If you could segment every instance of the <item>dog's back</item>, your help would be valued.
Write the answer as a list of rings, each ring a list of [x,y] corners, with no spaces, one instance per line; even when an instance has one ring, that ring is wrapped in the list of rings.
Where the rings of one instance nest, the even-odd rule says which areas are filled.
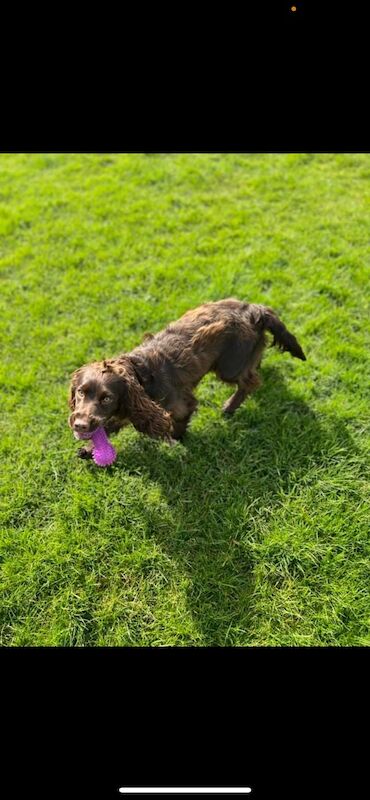
[[[171,323],[163,330],[153,336],[146,337],[141,345],[133,351],[133,356],[143,356],[158,364],[167,364],[175,382],[186,383],[194,387],[207,372],[214,371],[220,380],[233,383],[237,382],[239,377],[254,371],[259,365],[263,351],[267,343],[265,332],[269,331],[274,335],[273,343],[297,357],[306,360],[303,352],[295,338],[270,308],[230,298],[214,302],[208,302],[188,311],[177,320]]]
[[[204,362],[203,367],[205,371],[214,370],[221,380],[233,381],[241,370],[246,368],[250,361],[250,369],[259,363],[266,342],[265,331],[270,331],[273,335],[273,345],[277,345],[280,349],[289,351],[295,357],[305,360],[305,356],[297,340],[287,329],[272,309],[261,305],[243,302],[233,298],[207,303],[185,313],[180,319],[170,325],[156,337],[160,341],[171,342],[171,334],[175,345],[180,345],[180,341],[183,348],[190,351]]]

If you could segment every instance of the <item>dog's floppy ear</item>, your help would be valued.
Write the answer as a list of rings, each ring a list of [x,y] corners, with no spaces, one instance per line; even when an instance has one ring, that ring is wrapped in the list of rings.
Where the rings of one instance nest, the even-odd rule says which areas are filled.
[[[171,417],[169,413],[151,399],[146,393],[138,379],[133,368],[129,364],[125,365],[115,364],[114,371],[122,378],[121,391],[121,405],[120,412],[124,417],[128,418],[138,431],[154,438],[160,437],[166,439],[170,439],[173,428]]]
[[[80,368],[73,373],[71,382],[69,392],[68,404],[72,411],[75,409],[75,396],[77,385],[78,379],[82,371],[82,368]]]

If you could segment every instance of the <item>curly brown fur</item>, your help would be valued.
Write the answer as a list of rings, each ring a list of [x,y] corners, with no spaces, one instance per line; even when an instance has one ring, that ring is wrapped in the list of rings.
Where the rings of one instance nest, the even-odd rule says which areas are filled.
[[[146,334],[141,344],[130,352],[111,359],[86,365],[77,370],[72,377],[69,402],[72,411],[68,424],[77,431],[91,432],[100,426],[104,427],[108,435],[131,423],[142,433],[171,442],[183,436],[197,404],[193,391],[204,375],[212,370],[221,381],[237,385],[236,391],[224,406],[224,413],[232,414],[261,383],[256,371],[259,366],[266,343],[265,331],[270,331],[274,338],[272,344],[302,360],[307,360],[295,337],[289,332],[273,310],[261,305],[249,304],[232,298],[215,302],[206,303],[186,313],[157,334]],[[82,457],[89,457],[90,447],[86,446],[79,451]]]

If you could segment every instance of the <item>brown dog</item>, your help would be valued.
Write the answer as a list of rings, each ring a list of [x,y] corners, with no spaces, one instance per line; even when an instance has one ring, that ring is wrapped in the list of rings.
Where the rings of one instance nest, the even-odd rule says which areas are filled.
[[[237,389],[223,407],[224,414],[232,414],[240,405],[261,383],[256,371],[260,363],[266,343],[265,330],[273,334],[273,344],[302,360],[307,360],[296,339],[279,319],[273,310],[262,305],[250,304],[233,299],[226,299],[216,302],[209,302],[187,312],[177,321],[170,324],[157,334],[146,334],[140,346],[115,358],[85,365],[73,374],[69,403],[72,413],[69,418],[69,425],[77,432],[90,433],[102,425],[108,435],[131,423],[141,432],[153,437],[160,437],[170,442],[183,436],[197,403],[193,390],[205,374],[212,370],[223,382],[237,384]],[[90,457],[92,446],[90,442],[78,452],[81,457]]]

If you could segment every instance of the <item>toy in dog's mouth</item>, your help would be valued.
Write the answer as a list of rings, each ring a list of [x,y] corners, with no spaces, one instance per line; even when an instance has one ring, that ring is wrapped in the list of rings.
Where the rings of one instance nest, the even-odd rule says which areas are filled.
[[[110,443],[103,427],[99,427],[92,432],[81,433],[73,431],[75,438],[80,439],[92,439],[93,444],[92,455],[94,462],[99,466],[110,466],[115,460],[117,455],[115,449]]]

